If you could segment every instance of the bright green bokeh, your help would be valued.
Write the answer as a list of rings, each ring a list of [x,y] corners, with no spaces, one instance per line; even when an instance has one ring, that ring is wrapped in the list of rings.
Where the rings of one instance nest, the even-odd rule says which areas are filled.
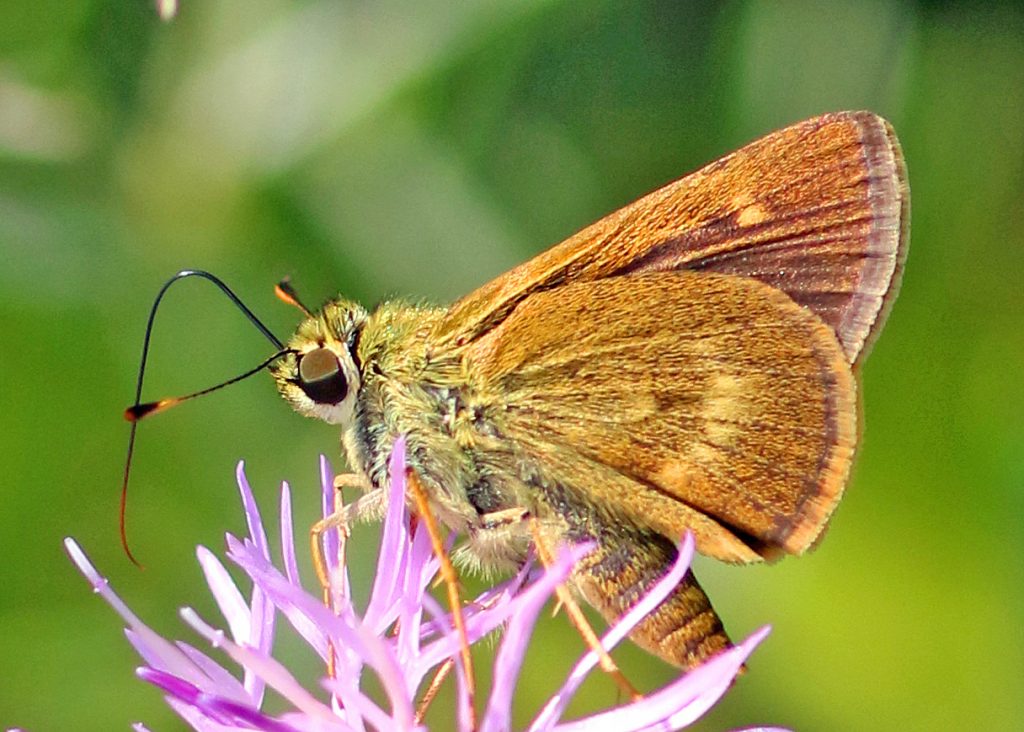
[[[139,574],[121,556],[116,534],[117,490],[128,432],[119,412],[131,400],[146,312],[162,280],[183,266],[209,269],[226,279],[277,333],[288,334],[298,314],[273,300],[271,286],[287,273],[311,302],[341,292],[369,303],[395,293],[451,300],[622,204],[776,127],[825,111],[868,107],[892,119],[904,146],[913,193],[913,236],[902,294],[864,373],[865,434],[855,478],[823,546],[810,557],[752,570],[701,563],[702,577],[734,636],[771,621],[775,629],[733,691],[700,726],[709,730],[762,723],[812,730],[1019,729],[1024,722],[1024,565],[1021,561],[1024,474],[1024,10],[964,3],[741,3],[521,0],[450,2],[229,0],[187,2],[178,20],[164,26],[145,3],[8,0],[0,6],[0,407],[3,416],[0,501],[0,724],[43,730],[110,730],[141,719],[157,730],[180,726],[155,692],[132,677],[136,662],[115,619],[69,566],[60,538],[74,534],[137,611],[158,630],[195,641],[174,612],[185,603],[216,619],[194,560],[194,544],[220,547],[224,530],[242,531],[232,472],[239,457],[271,516],[278,480],[292,479],[300,528],[315,517],[317,453],[337,454],[336,430],[295,417],[261,378],[154,419],[140,430],[130,516],[134,545],[148,569]],[[195,281],[173,291],[157,324],[147,396],[183,393],[228,378],[264,358],[268,345],[210,287]],[[581,646],[562,618],[542,622],[517,706],[526,720]],[[620,654],[632,678],[647,689],[674,672],[630,648]],[[289,635],[280,651],[309,681],[320,671]],[[576,707],[580,713],[615,701],[611,684],[599,678]]]

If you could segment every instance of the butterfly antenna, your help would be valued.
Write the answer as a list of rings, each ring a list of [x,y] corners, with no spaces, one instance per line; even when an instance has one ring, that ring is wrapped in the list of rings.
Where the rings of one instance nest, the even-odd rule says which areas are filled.
[[[119,518],[119,529],[122,546],[129,560],[138,567],[143,567],[130,550],[127,538],[126,523],[127,491],[138,423],[143,417],[242,380],[264,369],[276,359],[290,351],[254,314],[222,280],[208,272],[200,270],[182,270],[170,278],[159,291],[151,308],[147,322],[137,381],[134,404],[125,411],[125,417],[130,421],[131,425],[121,491]],[[198,277],[208,280],[219,288],[249,320],[275,347],[276,353],[255,368],[218,385],[181,397],[169,398],[147,403],[141,403],[141,398],[153,327],[158,308],[164,296],[172,284],[188,277]]]
[[[298,295],[292,286],[289,278],[285,277],[275,285],[275,293],[278,298],[288,304],[298,308],[308,317],[312,317],[312,312],[300,299]]]

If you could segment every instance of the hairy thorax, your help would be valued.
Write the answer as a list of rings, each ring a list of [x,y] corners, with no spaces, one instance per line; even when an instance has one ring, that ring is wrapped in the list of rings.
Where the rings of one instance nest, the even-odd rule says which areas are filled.
[[[388,302],[370,315],[360,336],[357,355],[362,365],[363,380],[356,401],[354,417],[341,439],[350,467],[375,489],[388,486],[388,463],[396,436],[405,434],[408,466],[415,471],[428,492],[432,510],[441,522],[468,538],[465,547],[456,553],[456,560],[477,569],[506,568],[520,561],[525,554],[529,534],[524,519],[529,513],[529,496],[517,461],[499,432],[500,409],[475,380],[457,350],[433,348],[429,337],[433,325],[444,311],[436,308]]]

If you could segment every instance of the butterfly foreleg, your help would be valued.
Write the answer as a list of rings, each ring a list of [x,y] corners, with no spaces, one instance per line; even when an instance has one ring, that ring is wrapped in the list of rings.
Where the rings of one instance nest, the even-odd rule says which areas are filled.
[[[386,503],[386,494],[382,489],[374,488],[367,490],[366,480],[353,472],[336,475],[333,481],[334,497],[331,513],[315,523],[309,531],[311,552],[317,577],[324,593],[325,603],[329,605],[329,594],[330,580],[327,562],[324,556],[322,537],[328,530],[337,530],[339,534],[339,552],[338,561],[343,564],[345,548],[352,524],[359,521],[377,518],[383,513]],[[345,488],[357,488],[366,492],[353,502],[344,504],[342,493]]]

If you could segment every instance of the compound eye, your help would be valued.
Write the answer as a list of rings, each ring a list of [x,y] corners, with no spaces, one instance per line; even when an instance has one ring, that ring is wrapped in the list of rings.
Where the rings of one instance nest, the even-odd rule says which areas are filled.
[[[319,404],[339,404],[346,398],[348,385],[337,356],[327,348],[317,348],[299,356],[297,384],[311,400]]]

